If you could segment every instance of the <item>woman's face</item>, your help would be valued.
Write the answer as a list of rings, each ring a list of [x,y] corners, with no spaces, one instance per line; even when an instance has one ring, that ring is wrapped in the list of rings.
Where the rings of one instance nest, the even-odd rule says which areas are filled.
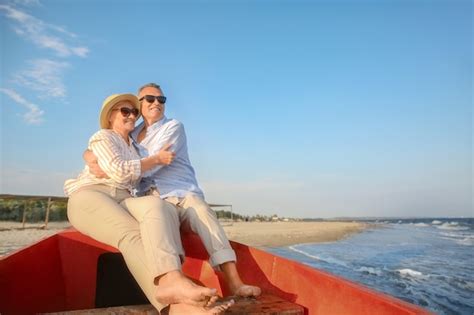
[[[138,110],[128,101],[123,101],[116,104],[111,111],[109,119],[111,129],[119,131],[131,132],[134,129],[136,120],[138,115]]]

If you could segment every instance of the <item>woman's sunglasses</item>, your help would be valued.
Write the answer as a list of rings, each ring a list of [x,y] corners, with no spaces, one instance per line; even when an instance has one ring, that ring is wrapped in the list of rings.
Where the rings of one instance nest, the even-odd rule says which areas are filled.
[[[167,97],[163,96],[146,95],[139,99],[139,101],[145,100],[144,99],[149,103],[154,103],[155,99],[161,104],[165,104],[166,100],[166,98]]]
[[[120,107],[122,108],[114,109],[115,110],[120,110],[121,113],[123,117],[127,118],[132,114],[136,117],[138,117],[139,113],[139,110],[136,108]]]

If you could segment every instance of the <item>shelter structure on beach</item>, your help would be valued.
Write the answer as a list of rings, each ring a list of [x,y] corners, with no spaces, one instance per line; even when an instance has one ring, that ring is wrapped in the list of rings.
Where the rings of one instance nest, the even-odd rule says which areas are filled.
[[[67,203],[69,197],[53,196],[29,195],[0,194],[0,200],[20,200],[24,201],[25,205],[31,202],[36,201],[47,201],[46,208],[46,212],[44,224],[43,228],[46,229],[49,221],[49,215],[51,210],[51,206],[52,206],[54,202],[58,202]],[[208,204],[212,208],[230,208],[231,216],[231,221],[233,220],[233,216],[232,205],[222,204]],[[26,211],[23,211],[22,222],[22,227],[25,228],[26,218]]]
[[[0,194],[0,199],[7,200],[22,200],[25,204],[25,205],[34,201],[47,201],[46,208],[46,212],[44,224],[43,228],[46,229],[49,221],[49,216],[51,208],[53,202],[67,202],[68,198],[67,197],[51,196],[27,195]],[[25,228],[26,218],[26,211],[23,211],[22,222],[22,227]]]

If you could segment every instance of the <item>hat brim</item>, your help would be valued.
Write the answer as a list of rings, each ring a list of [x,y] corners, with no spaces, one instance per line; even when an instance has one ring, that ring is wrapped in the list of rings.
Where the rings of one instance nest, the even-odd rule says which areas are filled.
[[[128,101],[136,108],[140,111],[140,107],[138,99],[135,95],[131,94],[118,94],[108,97],[104,102],[101,110],[100,117],[100,127],[103,129],[109,129],[110,127],[109,117],[111,109],[118,103],[124,101]],[[140,116],[140,113],[137,117],[137,120]]]

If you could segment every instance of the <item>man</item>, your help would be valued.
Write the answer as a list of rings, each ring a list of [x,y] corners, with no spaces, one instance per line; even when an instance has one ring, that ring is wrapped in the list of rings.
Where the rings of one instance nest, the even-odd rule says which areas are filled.
[[[138,144],[139,153],[143,157],[157,153],[166,146],[172,145],[169,149],[176,154],[172,163],[168,165],[161,165],[146,173],[139,187],[139,193],[149,193],[155,189],[159,191],[161,198],[173,204],[178,212],[182,226],[186,230],[191,230],[199,234],[210,256],[210,262],[213,267],[219,266],[223,272],[230,290],[234,295],[245,296],[258,296],[261,292],[258,287],[245,285],[240,278],[235,263],[236,257],[223,230],[214,213],[204,199],[204,195],[198,184],[188,156],[187,143],[183,124],[176,120],[165,117],[165,104],[166,100],[160,86],[154,83],[150,83],[141,87],[138,92],[138,98],[141,103],[141,112],[144,121],[132,131],[132,137]]]
[[[224,274],[225,279],[230,290],[234,295],[245,296],[258,296],[261,292],[260,288],[244,284],[240,278],[235,264],[236,258],[227,238],[214,213],[204,199],[204,195],[198,184],[188,156],[186,136],[183,125],[178,120],[166,118],[164,114],[166,98],[158,84],[150,83],[141,87],[138,92],[142,115],[144,120],[132,133],[132,137],[139,152],[142,157],[157,153],[161,150],[169,150],[175,153],[173,161],[168,165],[159,165],[145,174],[138,188],[137,195],[158,194],[163,199],[172,205],[178,213],[182,229],[196,232],[200,237],[210,256],[211,266],[220,268]],[[97,176],[101,176],[101,170],[91,161],[96,161],[95,157],[85,157],[91,169]],[[157,299],[166,302],[169,298],[161,298],[159,287],[173,281],[166,281],[168,276],[163,276],[158,283]]]

